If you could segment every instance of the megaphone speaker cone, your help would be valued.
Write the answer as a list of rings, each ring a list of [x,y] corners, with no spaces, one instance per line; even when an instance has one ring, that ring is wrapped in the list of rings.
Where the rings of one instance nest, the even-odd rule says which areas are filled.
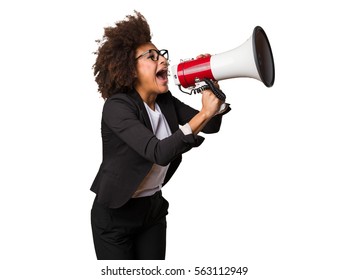
[[[275,74],[274,61],[271,47],[269,41],[265,32],[260,26],[254,28],[252,37],[253,39],[253,48],[255,63],[261,80],[267,87],[271,87],[274,83],[275,78]]]

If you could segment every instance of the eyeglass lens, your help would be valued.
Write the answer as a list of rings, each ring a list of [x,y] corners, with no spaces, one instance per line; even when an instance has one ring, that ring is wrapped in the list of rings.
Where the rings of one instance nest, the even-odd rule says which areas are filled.
[[[160,50],[158,51],[153,49],[149,51],[149,58],[150,58],[155,61],[157,61],[159,59],[159,55],[163,56],[164,58],[168,59],[168,51],[166,50]]]

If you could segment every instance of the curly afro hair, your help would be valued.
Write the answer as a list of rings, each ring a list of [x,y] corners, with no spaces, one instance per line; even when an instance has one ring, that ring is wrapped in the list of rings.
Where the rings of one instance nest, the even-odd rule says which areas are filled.
[[[93,65],[95,80],[98,85],[98,90],[104,99],[106,99],[115,94],[121,92],[126,93],[130,91],[133,87],[135,80],[136,67],[135,54],[137,47],[145,43],[151,42],[151,36],[150,28],[146,20],[142,14],[134,10],[135,15],[127,15],[123,21],[116,22],[114,27],[108,27],[104,28],[103,40],[95,40],[99,45],[98,49],[95,53],[97,56],[95,64]]]

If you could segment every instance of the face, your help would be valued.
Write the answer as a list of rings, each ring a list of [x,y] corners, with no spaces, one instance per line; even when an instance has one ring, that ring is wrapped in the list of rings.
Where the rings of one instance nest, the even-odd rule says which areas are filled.
[[[164,93],[168,91],[168,61],[164,56],[160,55],[154,51],[148,51],[151,50],[159,50],[151,43],[147,43],[138,47],[136,51],[136,73],[137,77],[135,87],[140,94],[153,95]],[[157,56],[158,56],[158,60],[156,61]]]

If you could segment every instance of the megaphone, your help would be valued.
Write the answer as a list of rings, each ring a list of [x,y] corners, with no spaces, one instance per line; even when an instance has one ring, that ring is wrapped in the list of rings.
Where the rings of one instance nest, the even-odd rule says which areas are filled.
[[[265,32],[260,26],[256,26],[253,31],[252,36],[243,44],[236,48],[229,51],[207,57],[183,61],[177,65],[171,66],[171,71],[175,84],[180,87],[189,88],[194,88],[205,79],[209,79],[217,81],[227,79],[241,77],[247,77],[256,79],[263,82],[265,86],[269,87],[273,86],[275,77],[275,71],[272,50],[269,41]]]

